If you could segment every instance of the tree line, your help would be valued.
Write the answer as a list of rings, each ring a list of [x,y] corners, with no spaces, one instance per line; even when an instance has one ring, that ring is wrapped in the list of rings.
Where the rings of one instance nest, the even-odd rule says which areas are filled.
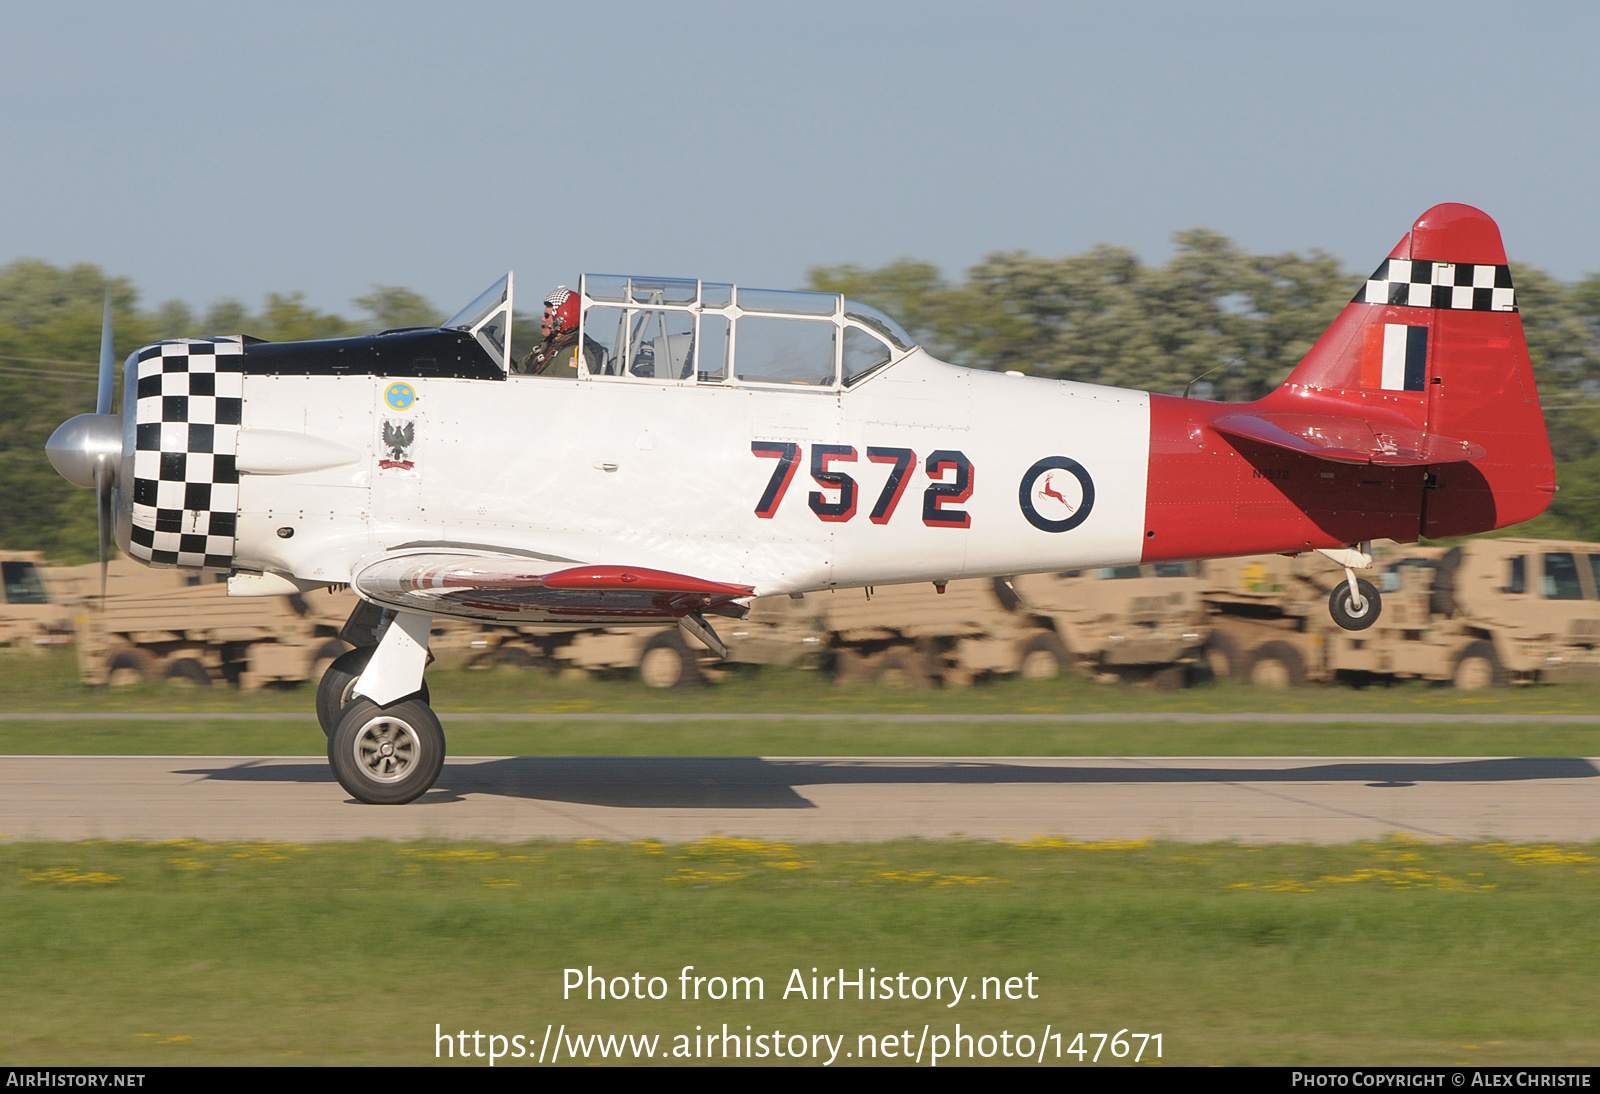
[[[807,288],[840,292],[878,307],[900,321],[932,354],[957,364],[1179,394],[1193,382],[1193,395],[1242,402],[1262,396],[1281,382],[1354,294],[1369,271],[1351,272],[1326,253],[1252,255],[1216,232],[1197,229],[1176,234],[1174,256],[1160,265],[1144,263],[1132,250],[1102,244],[1082,254],[1051,258],[1018,251],[993,253],[953,282],[932,264],[907,259],[876,268],[842,265],[809,270]],[[198,311],[180,300],[142,308],[137,286],[88,264],[58,267],[35,259],[0,265],[0,483],[0,549],[37,549],[62,562],[85,561],[96,554],[92,492],[71,487],[49,467],[42,446],[56,424],[93,406],[103,296],[112,291],[118,362],[136,347],[168,337],[244,334],[275,341],[341,337],[440,322],[444,314],[412,289],[383,285],[352,301],[356,318],[316,310],[299,293],[269,294],[256,312],[230,298]],[[1558,464],[1559,492],[1549,512],[1516,532],[1600,540],[1600,273],[1566,284],[1532,267],[1513,264],[1513,278]],[[536,320],[519,315],[513,338],[526,346],[537,337]]]

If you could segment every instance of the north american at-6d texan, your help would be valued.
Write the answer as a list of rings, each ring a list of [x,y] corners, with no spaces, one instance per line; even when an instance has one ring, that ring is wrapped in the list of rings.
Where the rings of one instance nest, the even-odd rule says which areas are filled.
[[[586,275],[571,295],[551,294],[556,335],[522,361],[509,346],[513,288],[510,274],[443,326],[334,340],[274,344],[242,336],[163,341],[126,359],[121,414],[112,413],[113,373],[107,316],[97,413],[68,420],[50,439],[47,453],[60,474],[99,493],[102,559],[113,533],[122,551],[151,565],[231,572],[230,593],[267,594],[349,584],[363,600],[341,633],[353,646],[321,680],[316,703],[337,780],[363,803],[406,803],[429,789],[441,770],[446,744],[423,679],[433,616],[501,622],[677,623],[714,651],[722,649],[711,620],[744,615],[751,596],[1257,553],[1323,550],[1347,567],[1329,605],[1340,624],[1359,630],[1381,611],[1377,590],[1351,572],[1370,563],[1369,540],[1459,536],[1525,521],[1544,510],[1555,490],[1552,456],[1498,227],[1478,209],[1445,203],[1423,214],[1278,390],[1251,404],[1231,404],[954,367],[931,358],[887,315],[837,295],[757,290],[695,280]]]

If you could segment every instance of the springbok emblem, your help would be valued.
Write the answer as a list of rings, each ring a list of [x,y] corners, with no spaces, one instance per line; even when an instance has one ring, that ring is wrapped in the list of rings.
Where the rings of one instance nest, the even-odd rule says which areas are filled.
[[[1046,474],[1039,496],[1051,498],[1061,503],[1069,513],[1074,512],[1076,508],[1067,498],[1053,487],[1053,475]]]

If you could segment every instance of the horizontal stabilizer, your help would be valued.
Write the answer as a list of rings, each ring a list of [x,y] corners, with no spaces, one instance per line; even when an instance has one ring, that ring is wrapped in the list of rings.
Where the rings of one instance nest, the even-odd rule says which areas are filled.
[[[609,565],[564,565],[521,556],[430,553],[398,554],[367,565],[353,578],[357,591],[379,603],[406,610],[467,618],[543,622],[670,622],[701,612],[743,617],[748,609],[735,601],[754,595],[751,586],[727,584],[658,569]]]
[[[1212,420],[1210,426],[1220,433],[1277,447],[1332,462],[1389,466],[1413,466],[1454,463],[1479,459],[1488,454],[1483,446],[1421,431],[1412,427],[1351,417],[1268,412],[1224,414]]]

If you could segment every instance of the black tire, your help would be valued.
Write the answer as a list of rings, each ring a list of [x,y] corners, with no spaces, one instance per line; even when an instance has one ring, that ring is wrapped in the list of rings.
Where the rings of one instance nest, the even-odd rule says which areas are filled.
[[[1201,650],[1201,662],[1214,679],[1227,679],[1242,675],[1245,667],[1239,648],[1230,636],[1220,631],[1213,630],[1206,639]]]
[[[696,657],[683,640],[677,629],[662,632],[650,639],[641,652],[638,668],[638,678],[648,687],[662,689],[678,689],[698,686],[702,681]]]
[[[1073,666],[1072,656],[1056,634],[1047,632],[1032,636],[1021,649],[1018,665],[1018,674],[1025,679],[1052,679],[1065,675]]]
[[[1341,581],[1329,595],[1329,612],[1334,622],[1343,629],[1351,631],[1365,630],[1378,620],[1382,609],[1381,597],[1375,587],[1368,580],[1357,578],[1357,588],[1363,600],[1363,608],[1359,612],[1355,609],[1348,581]]]
[[[538,665],[540,659],[536,654],[525,646],[514,644],[501,644],[493,654],[495,665],[515,670],[528,670]]]
[[[1297,688],[1303,686],[1305,679],[1304,664],[1297,650],[1286,642],[1270,641],[1257,648],[1251,656],[1248,678],[1253,686],[1268,688]]]
[[[107,684],[112,687],[129,686],[151,681],[155,675],[155,662],[151,655],[140,649],[126,649],[113,656],[107,666]]]
[[[1158,691],[1169,691],[1180,690],[1188,685],[1188,677],[1184,665],[1169,665],[1158,670],[1151,676],[1151,686]]]
[[[336,639],[331,639],[323,643],[312,658],[309,679],[319,682],[329,666],[351,648],[345,643]]]
[[[1467,646],[1458,657],[1452,675],[1452,684],[1459,690],[1475,690],[1487,687],[1504,687],[1508,682],[1508,675],[1499,660],[1492,642],[1485,640],[1478,640]]]
[[[213,681],[205,666],[197,659],[185,657],[173,660],[167,666],[165,676],[168,681],[181,686],[204,687],[212,686]]]
[[[325,671],[318,683],[316,699],[317,716],[325,736],[331,737],[337,728],[345,709],[352,700],[352,689],[369,662],[376,646],[365,646],[350,650],[335,658]],[[429,702],[431,696],[425,679],[419,691],[405,698]]]
[[[931,686],[932,680],[925,657],[916,650],[902,647],[889,649],[879,658],[874,669],[874,682],[880,686],[919,689]]]
[[[356,699],[346,707],[336,729],[329,739],[328,756],[333,773],[341,786],[359,801],[369,804],[406,804],[431,789],[441,770],[447,748],[442,727],[429,706],[419,699],[409,699],[381,708],[367,699]]]

